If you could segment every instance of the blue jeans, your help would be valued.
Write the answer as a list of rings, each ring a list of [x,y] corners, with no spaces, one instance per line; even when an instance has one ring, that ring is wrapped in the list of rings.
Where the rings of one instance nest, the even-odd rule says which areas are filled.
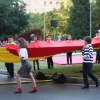
[[[84,83],[86,86],[89,86],[89,83],[88,83],[88,76],[96,83],[98,82],[98,79],[92,74],[92,67],[93,67],[93,63],[83,63],[83,79],[84,79]],[[89,75],[87,76],[87,75]]]

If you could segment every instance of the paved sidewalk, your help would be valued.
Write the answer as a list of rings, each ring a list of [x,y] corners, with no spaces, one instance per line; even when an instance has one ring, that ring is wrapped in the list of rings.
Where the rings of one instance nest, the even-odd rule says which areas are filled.
[[[8,75],[7,70],[0,69],[0,74],[2,74],[7,75],[7,73]],[[14,71],[14,75],[16,75],[16,73],[18,72]]]
[[[16,77],[12,78],[13,79],[8,79],[7,76],[7,71],[5,70],[1,70],[0,68],[0,82],[16,82]],[[83,78],[71,77],[66,77],[67,79],[67,83],[76,83],[83,84],[84,82],[83,83]],[[22,75],[21,80],[26,82],[31,80],[25,75]],[[95,84],[90,78],[89,81],[90,84]],[[49,80],[52,81],[50,80],[52,76],[47,76],[48,77],[47,80],[48,78],[47,82]],[[16,75],[16,72],[15,73]]]

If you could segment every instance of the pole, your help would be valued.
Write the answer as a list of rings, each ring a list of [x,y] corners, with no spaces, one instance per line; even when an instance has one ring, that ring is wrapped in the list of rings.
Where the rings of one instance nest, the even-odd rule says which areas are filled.
[[[91,12],[91,1],[90,3],[90,37],[92,37],[92,23]]]
[[[45,11],[44,13],[44,41],[45,39]]]
[[[45,39],[45,7],[44,9],[44,41]]]
[[[54,41],[56,41],[56,27],[54,27]]]

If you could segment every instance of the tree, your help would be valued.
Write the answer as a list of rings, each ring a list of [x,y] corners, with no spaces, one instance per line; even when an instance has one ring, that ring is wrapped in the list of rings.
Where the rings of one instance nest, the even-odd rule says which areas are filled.
[[[93,30],[94,31],[100,29],[100,0],[94,0],[96,1],[92,3],[92,20],[93,26],[92,24],[93,28],[92,26]]]
[[[26,20],[28,20],[28,16],[25,12],[25,4],[20,0],[7,0],[9,1],[5,0],[0,0],[0,36],[5,36],[10,34],[11,35],[15,35],[13,34],[18,33],[24,28],[28,25],[28,21]]]
[[[29,30],[38,29],[42,31],[43,33],[43,27],[44,23],[43,25],[44,17],[43,12],[42,14],[36,13],[29,13],[29,18],[28,22],[29,22],[28,28]]]
[[[46,35],[51,34],[53,37],[54,33],[54,29],[55,28],[51,27],[51,20],[55,19],[58,20],[58,27],[56,29],[57,32],[56,35],[60,35],[64,36],[67,34],[65,34],[67,22],[67,20],[69,17],[69,13],[70,9],[69,11],[70,6],[72,6],[72,2],[69,0],[68,0],[67,4],[62,0],[60,4],[60,8],[58,9],[54,8],[53,11],[51,11],[44,13],[41,14],[37,13],[29,13],[29,19],[28,21],[29,23],[28,27],[25,28],[22,33],[29,30],[33,30],[36,29],[41,30],[42,33],[44,33],[44,15],[45,17],[45,21],[46,19],[45,23],[46,29],[45,28],[46,34]]]
[[[75,39],[81,39],[86,36],[88,35],[88,37],[90,32],[89,31],[89,20],[90,22],[89,17],[90,11],[89,6],[90,8],[89,1],[90,0],[72,0],[73,5],[70,9],[70,16],[68,22],[66,32],[67,30],[67,34],[71,34],[74,40]]]
[[[37,29],[33,29],[35,30],[30,30],[27,32],[23,33],[20,35],[19,36],[19,37],[23,37],[25,40],[30,41],[31,41],[32,38],[31,37],[30,38],[31,34],[37,35],[39,40],[43,40],[43,37],[41,31]]]
[[[51,34],[53,37],[54,35],[54,30],[55,32],[54,27],[51,27],[51,20],[57,20],[58,22],[58,26],[56,28],[56,36],[59,35],[65,36],[66,27],[68,23],[67,21],[69,17],[69,13],[70,9],[68,9],[72,6],[72,2],[69,0],[68,0],[66,4],[63,0],[60,2],[60,8],[58,9],[54,8],[53,11],[47,12],[45,16],[46,16],[46,24],[45,22],[46,26],[46,35]]]

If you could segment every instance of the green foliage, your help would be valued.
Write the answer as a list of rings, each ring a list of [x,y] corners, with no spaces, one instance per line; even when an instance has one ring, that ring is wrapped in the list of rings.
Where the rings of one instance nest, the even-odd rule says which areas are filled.
[[[92,15],[93,29],[94,31],[100,29],[100,0],[94,0],[96,1],[92,3]]]
[[[58,9],[54,8],[53,11],[46,12],[41,14],[37,13],[29,13],[29,21],[28,19],[29,24],[28,27],[24,28],[23,32],[21,33],[28,31],[28,30],[32,30],[36,29],[41,30],[42,33],[44,33],[44,17],[45,19],[45,31],[46,35],[50,34],[50,35],[54,36],[54,27],[51,27],[51,20],[55,19],[58,20],[58,27],[56,29],[56,33],[57,31],[56,36],[58,35],[62,35],[64,38],[66,35],[65,33],[66,29],[67,21],[69,17],[69,15],[70,7],[72,6],[72,2],[69,0],[68,0],[67,4],[62,0],[60,4],[60,8]]]
[[[89,36],[90,31],[89,33],[90,26],[89,28],[90,19],[89,18],[90,10],[89,6],[90,8],[89,1],[90,0],[72,0],[73,5],[70,9],[70,17],[68,21],[67,28],[67,34],[71,34],[74,40],[75,39],[81,39],[88,35]]]
[[[26,40],[30,42],[32,39],[33,41],[33,37],[30,37],[32,33],[33,34],[37,35],[39,40],[42,40],[43,38],[42,32],[38,29],[32,29],[34,30],[30,30],[27,32],[23,33],[20,35],[18,36],[21,37],[22,37]]]
[[[72,6],[72,2],[69,0],[68,1],[66,4],[63,0],[62,2],[61,0],[60,7],[59,9],[54,8],[53,11],[48,12],[45,14],[46,18],[46,24],[45,22],[46,26],[46,35],[51,34],[53,37],[54,33],[54,27],[51,27],[51,20],[57,20],[58,22],[58,26],[56,28],[56,36],[59,35],[65,36],[66,34],[65,35],[66,27],[67,23],[68,25],[67,19],[68,21],[70,8]]]
[[[42,31],[43,33],[43,30],[44,26],[43,28],[44,23],[43,25],[44,21],[44,14],[34,13],[29,13],[29,21],[28,19],[29,25],[28,26],[29,30],[38,29]]]
[[[25,12],[25,4],[20,0],[7,0],[9,1],[5,0],[0,0],[0,36],[5,36],[10,34],[10,35],[14,34],[13,35],[16,33],[18,33],[28,24],[27,19],[28,21],[28,16]]]

